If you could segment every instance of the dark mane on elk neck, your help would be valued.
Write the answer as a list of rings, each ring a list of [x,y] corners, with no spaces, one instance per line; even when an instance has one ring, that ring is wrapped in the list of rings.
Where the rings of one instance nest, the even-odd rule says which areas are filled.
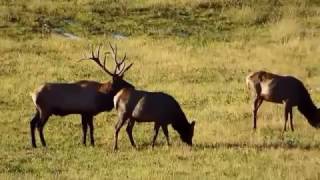
[[[94,145],[94,137],[93,133],[94,129],[93,124],[93,117],[102,112],[112,110],[114,106],[113,102],[113,98],[117,92],[123,88],[133,88],[135,87],[123,79],[125,72],[132,66],[132,62],[128,67],[125,63],[126,55],[121,59],[118,59],[117,52],[117,46],[114,47],[109,43],[111,50],[109,53],[102,53],[105,55],[102,62],[100,58],[100,54],[101,44],[98,48],[97,53],[94,52],[94,48],[92,47],[91,57],[84,58],[80,60],[88,60],[92,61],[102,69],[107,74],[112,77],[111,81],[104,83],[94,81],[84,80],[72,83],[47,83],[39,87],[31,96],[36,108],[36,112],[30,123],[31,137],[31,142],[33,147],[36,147],[35,132],[36,127],[39,131],[39,134],[42,145],[46,147],[46,144],[43,133],[44,126],[51,115],[58,115],[63,116],[71,114],[80,114],[81,116],[83,139],[83,144],[86,145],[86,138],[87,130],[89,127],[91,144]],[[107,54],[112,54],[115,65],[113,73],[106,68]]]
[[[305,87],[302,84],[300,91],[301,97],[298,105],[298,109],[305,117],[308,121],[311,126],[318,128],[320,124],[320,118],[317,107],[316,107],[311,98],[310,95]]]
[[[180,134],[181,138],[184,142],[188,142],[188,139],[193,136],[193,132],[192,128],[188,122],[187,118],[186,118],[185,114],[182,110],[180,106],[177,102],[175,102],[176,104],[177,110],[171,114],[173,114],[172,122],[171,124],[174,129]]]

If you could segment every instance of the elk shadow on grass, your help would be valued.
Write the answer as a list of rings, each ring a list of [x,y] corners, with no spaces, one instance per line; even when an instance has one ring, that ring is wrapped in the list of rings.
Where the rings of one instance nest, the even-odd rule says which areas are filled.
[[[279,141],[279,142],[258,143],[236,142],[217,142],[213,144],[195,144],[194,147],[196,149],[245,149],[243,148],[255,149],[261,151],[273,149],[283,149],[288,150],[292,149],[307,150],[320,150],[320,145],[319,143],[311,144],[295,144],[290,142],[284,142]]]
[[[152,142],[150,141],[142,141],[138,143],[137,142],[137,146],[136,148],[132,147],[130,148],[136,149],[138,151],[151,150],[155,150],[160,149],[164,147],[171,147],[172,145],[172,144],[169,146],[167,145],[165,141],[162,141],[156,142],[154,147],[152,147]]]

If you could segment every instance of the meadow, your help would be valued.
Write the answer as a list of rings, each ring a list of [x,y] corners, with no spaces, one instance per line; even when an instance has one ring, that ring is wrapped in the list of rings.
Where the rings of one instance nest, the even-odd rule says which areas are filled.
[[[303,81],[316,105],[320,106],[320,3],[316,0],[196,0],[148,0],[54,0],[48,1],[32,0],[28,1],[10,0],[1,0],[0,5],[0,168],[0,179],[181,179],[320,179],[320,131],[311,127],[302,115],[294,108],[294,119],[295,131],[282,132],[283,124],[283,106],[264,102],[258,113],[258,127],[256,131],[252,130],[251,96],[245,85],[245,78],[248,73],[259,70],[264,70],[282,74],[292,74]],[[99,114],[94,120],[96,147],[84,146],[80,143],[82,137],[80,116],[74,115],[63,117],[54,116],[49,119],[44,131],[48,147],[44,148],[40,146],[35,149],[31,147],[29,123],[35,109],[29,94],[45,82],[72,82],[85,79],[105,82],[111,79],[90,61],[78,62],[89,49],[89,45],[105,44],[104,51],[108,50],[108,42],[117,44],[120,55],[128,54],[128,62],[135,63],[125,75],[125,79],[140,89],[151,91],[163,91],[175,97],[190,120],[196,120],[194,139],[192,148],[182,143],[177,133],[170,126],[169,133],[172,145],[168,147],[161,130],[155,148],[151,148],[153,129],[153,123],[137,123],[132,131],[138,147],[132,148],[124,128],[120,131],[118,152],[112,150],[114,128],[117,118],[115,110]],[[63,33],[68,33],[74,35],[70,37]]]

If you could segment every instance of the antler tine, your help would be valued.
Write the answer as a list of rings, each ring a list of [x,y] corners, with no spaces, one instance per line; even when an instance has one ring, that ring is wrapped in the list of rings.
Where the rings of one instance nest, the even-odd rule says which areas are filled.
[[[117,56],[117,46],[115,43],[114,47],[109,41],[108,43],[111,49],[112,50],[104,54],[110,53],[112,54],[114,59],[115,65],[114,73],[112,74],[119,76],[123,76],[123,74],[134,64],[132,63],[128,66],[126,66],[125,61],[127,57],[126,52],[125,54],[121,61],[118,61]],[[106,58],[107,58],[106,55],[104,57],[103,66],[105,66]]]
[[[94,61],[101,69],[102,67],[102,70],[108,74],[113,77],[116,74],[111,73],[106,67],[105,65],[106,63],[106,56],[105,56],[103,64],[101,63],[100,58],[100,50],[102,45],[101,43],[98,47],[97,56],[95,56],[93,44],[91,47],[92,51],[91,52],[92,57],[89,57],[81,59],[81,60],[85,60],[86,59]]]
[[[127,56],[125,52],[125,54],[123,58],[120,63],[121,64],[125,62],[123,61],[125,61]]]
[[[114,58],[117,64],[118,64],[117,55],[117,45],[115,43],[115,57]]]
[[[110,47],[111,47],[112,51],[114,51],[114,49],[110,42],[108,42]]]
[[[103,66],[105,67],[106,61],[106,56],[107,52],[105,53],[104,54]]]
[[[125,62],[123,63],[122,63],[117,67],[118,71],[117,74],[120,75],[124,69],[126,65],[125,66]]]
[[[123,68],[123,69],[119,74],[119,76],[123,76],[123,75],[126,71],[130,69],[133,64],[132,62],[130,65],[125,68]]]
[[[83,58],[79,59],[78,62],[81,61],[91,59],[88,57],[87,56],[83,51]],[[91,47],[91,45],[88,45],[88,49],[92,48]],[[92,53],[92,52],[91,51],[91,53]]]
[[[122,72],[126,66],[125,67],[125,62],[127,55],[126,57],[126,52],[125,54],[121,61],[120,62],[119,61],[117,65],[119,70],[121,66],[123,63],[123,68],[118,72],[121,72],[117,74],[119,75],[123,73]]]
[[[117,66],[120,66],[123,62],[123,60],[119,62],[117,58],[117,52],[118,48],[117,50],[117,45],[115,44],[114,48],[109,41],[110,48],[111,47],[114,60]]]
[[[118,51],[116,43],[115,46],[114,45],[113,47],[109,41],[109,45],[112,51],[113,56],[115,64],[114,74],[118,74],[116,75],[120,74],[116,72],[122,71],[120,70],[122,63],[123,65],[123,60],[120,62],[118,61],[117,56],[117,49]]]
[[[100,43],[98,47],[97,57],[99,60],[100,56],[100,51],[102,44]]]
[[[117,63],[116,60],[116,56],[114,48],[109,41],[109,45],[112,51],[113,57],[115,62]]]
[[[114,61],[116,62],[114,71],[114,75],[115,74],[119,75],[118,74],[117,72],[119,71],[121,63],[120,65],[116,63],[118,62]]]
[[[94,48],[92,44],[91,46],[91,50],[92,58],[96,57],[94,55]]]

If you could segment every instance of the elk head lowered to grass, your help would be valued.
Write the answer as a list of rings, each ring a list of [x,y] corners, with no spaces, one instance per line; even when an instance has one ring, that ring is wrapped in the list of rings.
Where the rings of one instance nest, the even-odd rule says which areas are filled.
[[[135,87],[123,79],[124,73],[132,66],[132,62],[129,66],[125,65],[126,54],[121,60],[117,60],[117,46],[114,47],[109,43],[115,63],[114,73],[110,72],[106,67],[106,52],[102,63],[100,59],[100,51],[101,45],[100,45],[96,55],[92,46],[91,57],[85,58],[80,60],[91,60],[97,64],[103,71],[112,77],[111,81],[104,83],[93,81],[84,80],[72,83],[46,83],[36,90],[32,95],[32,99],[36,107],[36,112],[30,123],[32,146],[36,148],[35,132],[35,128],[37,128],[39,132],[41,142],[44,147],[46,144],[43,133],[44,126],[50,116],[55,115],[63,116],[71,114],[80,114],[82,120],[83,142],[84,146],[86,143],[86,139],[87,129],[89,126],[91,143],[94,147],[94,136],[93,117],[99,113],[105,111],[110,111],[114,108],[113,101],[114,96],[120,89],[128,87],[133,88]]]
[[[286,126],[289,114],[290,116],[290,122],[291,130],[294,131],[293,123],[292,108],[297,105],[299,111],[303,114],[308,121],[311,126],[318,128],[320,125],[320,112],[314,104],[307,90],[301,81],[294,77],[290,76],[283,76],[263,71],[258,71],[248,75],[246,78],[246,82],[247,86],[253,93],[254,98],[253,107],[253,128],[256,129],[257,112],[263,100],[275,103],[283,103],[285,107],[284,116],[285,121],[283,130],[286,131]]]
[[[132,130],[135,122],[154,122],[154,135],[152,143],[152,147],[154,147],[155,143],[158,133],[160,127],[162,128],[168,144],[169,146],[169,136],[167,127],[170,123],[172,126],[180,135],[181,140],[191,146],[194,129],[195,122],[194,121],[190,123],[188,122],[186,117],[179,104],[173,97],[167,94],[160,92],[151,92],[135,90],[134,88],[124,88],[117,93],[114,97],[114,105],[118,113],[118,117],[119,119],[115,127],[115,135],[114,133],[115,140],[114,149],[115,151],[118,147],[117,143],[118,139],[118,134],[121,128],[125,122],[129,122],[128,123],[126,130],[130,141],[132,146],[136,147],[132,134]]]

